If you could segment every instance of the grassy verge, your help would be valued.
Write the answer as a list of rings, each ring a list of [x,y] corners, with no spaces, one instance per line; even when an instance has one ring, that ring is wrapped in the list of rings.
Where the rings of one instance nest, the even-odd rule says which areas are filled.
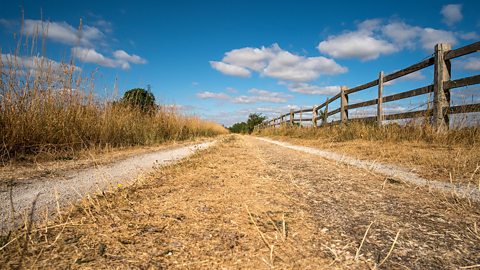
[[[0,162],[4,163],[13,160],[23,160],[40,155],[52,157],[72,156],[82,150],[94,148],[107,148],[157,144],[174,140],[181,140],[227,133],[223,127],[215,123],[205,121],[197,117],[187,115],[170,106],[160,105],[148,112],[131,106],[127,106],[113,99],[99,97],[94,85],[94,75],[83,76],[81,69],[74,64],[73,59],[67,63],[59,63],[43,57],[21,55],[19,51],[30,51],[30,48],[17,49],[14,53],[4,53],[0,50]],[[23,43],[21,38],[18,44],[24,44],[31,40],[32,52],[38,42],[34,36]]]
[[[479,186],[480,144],[480,130],[476,127],[451,130],[445,133],[437,133],[429,126],[416,126],[412,125],[402,126],[394,124],[378,127],[374,125],[359,123],[352,123],[345,126],[328,126],[315,129],[283,126],[279,128],[271,128],[257,131],[257,135],[266,136],[294,143],[347,154],[359,158],[397,164],[411,169],[427,179],[474,184]]]

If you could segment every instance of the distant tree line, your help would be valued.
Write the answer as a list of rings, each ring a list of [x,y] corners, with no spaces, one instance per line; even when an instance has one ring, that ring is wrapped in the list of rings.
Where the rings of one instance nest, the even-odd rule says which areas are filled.
[[[254,113],[250,114],[247,121],[245,122],[240,122],[236,123],[229,128],[230,132],[235,133],[249,134],[252,133],[255,126],[263,122],[266,118],[266,117],[259,113]]]

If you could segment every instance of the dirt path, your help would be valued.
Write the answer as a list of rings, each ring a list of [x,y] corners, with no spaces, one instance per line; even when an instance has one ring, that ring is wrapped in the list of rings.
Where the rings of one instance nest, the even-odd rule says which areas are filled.
[[[30,230],[30,241],[14,241],[0,252],[0,264],[11,268],[19,265],[25,268],[108,268],[251,269],[367,269],[377,267],[385,269],[449,269],[480,264],[480,205],[402,182],[384,181],[384,177],[365,170],[324,159],[318,156],[284,148],[246,136],[231,136],[214,146],[177,164],[162,168],[143,182],[87,200],[56,222]],[[14,235],[24,240],[21,230]]]
[[[395,165],[357,159],[350,156],[308,147],[295,145],[285,142],[273,140],[268,138],[262,138],[258,137],[258,139],[267,142],[291,149],[319,156],[328,159],[370,171],[373,173],[377,173],[390,178],[390,181],[402,181],[411,183],[420,186],[424,186],[444,192],[452,194],[478,202],[480,202],[480,186],[476,186],[459,183],[450,183],[422,178],[417,174],[407,169]]]
[[[0,220],[4,222],[0,228],[3,231],[16,226],[11,222],[12,204],[14,209],[16,225],[22,224],[22,219],[26,213],[30,211],[35,201],[35,219],[47,207],[50,213],[56,211],[57,204],[62,207],[79,200],[89,193],[96,192],[100,192],[111,186],[116,186],[120,184],[127,184],[130,180],[134,180],[142,173],[148,172],[155,166],[162,165],[185,157],[199,149],[203,149],[210,146],[210,142],[201,143],[137,155],[115,162],[78,170],[73,170],[65,172],[62,176],[42,178],[36,178],[14,182],[12,186],[6,185],[0,185],[0,205],[2,205],[0,212]]]

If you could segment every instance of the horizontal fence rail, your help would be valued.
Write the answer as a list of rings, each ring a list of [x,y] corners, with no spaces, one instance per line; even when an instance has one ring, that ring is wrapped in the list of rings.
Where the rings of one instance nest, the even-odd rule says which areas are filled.
[[[428,118],[438,130],[446,130],[449,126],[449,114],[480,112],[480,103],[474,104],[451,106],[450,101],[450,90],[471,85],[480,84],[480,74],[451,81],[451,65],[450,60],[480,51],[480,41],[452,50],[450,44],[436,44],[433,56],[400,70],[387,75],[380,72],[378,78],[369,82],[349,89],[343,85],[340,92],[319,105],[304,109],[292,110],[288,113],[283,114],[276,118],[265,121],[254,128],[258,129],[268,127],[274,127],[286,124],[292,125],[296,123],[311,122],[312,127],[317,127],[320,120],[322,126],[353,121],[376,122],[380,126],[384,120],[397,120],[424,117]],[[434,65],[434,77],[433,84],[391,95],[383,96],[384,83],[391,81],[421,70]],[[382,104],[426,94],[433,93],[433,108],[429,109],[389,114],[384,114]],[[352,104],[348,104],[348,96],[375,86],[379,89],[377,98]],[[377,105],[376,116],[348,118],[348,110],[356,109],[373,105]],[[329,104],[340,98],[340,107],[333,109],[329,109]],[[339,113],[341,119],[328,122],[328,118]]]

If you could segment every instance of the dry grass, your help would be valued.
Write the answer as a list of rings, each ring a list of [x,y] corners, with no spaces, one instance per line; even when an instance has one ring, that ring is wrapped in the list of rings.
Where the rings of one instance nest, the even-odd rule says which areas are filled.
[[[420,175],[428,179],[455,182],[468,183],[479,186],[480,146],[480,130],[476,127],[460,129],[454,129],[442,134],[436,132],[429,126],[408,125],[404,126],[393,124],[384,126],[380,128],[374,125],[353,122],[345,126],[329,126],[316,129],[284,126],[279,128],[272,128],[260,130],[257,134],[291,142],[297,144],[306,145],[340,153],[344,153],[358,158],[400,165],[412,169]]]
[[[81,150],[92,148],[119,147],[156,144],[172,140],[181,140],[201,136],[211,136],[228,132],[223,127],[215,123],[202,120],[194,116],[186,116],[174,108],[161,106],[149,114],[137,109],[123,105],[111,99],[101,98],[95,93],[94,74],[85,76],[80,69],[72,61],[61,63],[54,62],[44,57],[34,56],[39,39],[35,37],[20,37],[19,44],[23,44],[10,54],[6,54],[1,51],[0,64],[0,161],[4,162],[16,159],[25,159],[41,154],[45,156],[61,156],[74,154]],[[27,50],[28,54],[19,54]],[[25,47],[30,43],[31,48]]]
[[[422,189],[408,188],[402,183],[384,183],[383,178],[364,171],[282,148],[247,137],[233,136],[225,139],[216,146],[195,155],[181,163],[163,168],[133,185],[87,198],[54,222],[35,224],[27,235],[27,226],[11,235],[7,242],[13,241],[0,251],[0,263],[6,268],[14,268],[20,265],[24,268],[37,269],[54,266],[60,268],[147,268],[204,269],[367,269],[450,269],[478,265],[480,236],[478,227],[479,205],[459,200],[451,196]]]

